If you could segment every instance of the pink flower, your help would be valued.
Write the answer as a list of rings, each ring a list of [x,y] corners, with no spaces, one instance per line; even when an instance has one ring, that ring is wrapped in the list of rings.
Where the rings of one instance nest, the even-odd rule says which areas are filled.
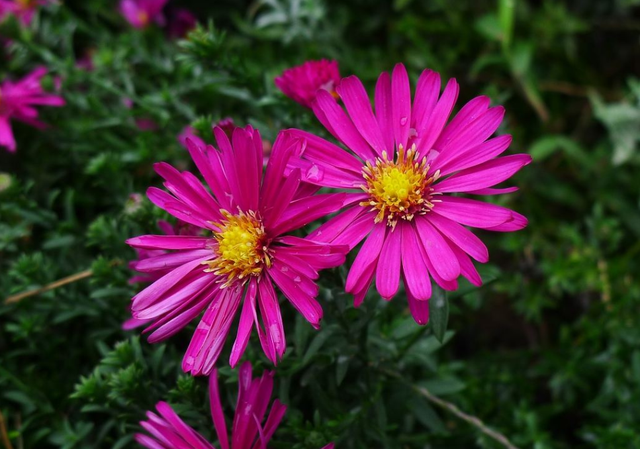
[[[499,157],[509,146],[512,138],[507,135],[491,138],[503,119],[504,110],[501,106],[489,108],[490,99],[483,96],[470,100],[447,125],[458,94],[458,84],[451,79],[440,96],[440,75],[427,69],[420,76],[412,105],[409,80],[404,65],[397,64],[391,78],[387,72],[380,75],[375,92],[375,116],[364,87],[358,78],[353,76],[343,79],[337,89],[346,112],[328,92],[319,92],[314,111],[319,120],[349,151],[303,131],[289,130],[294,136],[307,139],[299,160],[292,158],[291,167],[301,171],[304,181],[327,187],[354,189],[345,202],[348,208],[312,233],[308,238],[336,244],[348,244],[351,249],[364,240],[346,281],[346,291],[353,294],[356,306],[361,304],[373,280],[381,296],[389,300],[397,293],[401,277],[404,282],[411,312],[419,324],[428,322],[428,303],[432,290],[430,277],[445,290],[455,290],[460,274],[475,285],[481,285],[481,279],[470,259],[483,263],[488,261],[488,249],[466,226],[501,232],[518,231],[527,225],[526,217],[504,207],[458,196],[453,194],[496,195],[516,191],[515,187],[491,188],[508,179],[532,160],[528,154],[521,154]]]
[[[47,94],[41,87],[41,79],[47,74],[47,68],[39,67],[21,80],[17,82],[6,80],[0,84],[0,146],[4,146],[11,152],[15,152],[16,144],[10,122],[13,118],[40,129],[46,128],[46,124],[38,120],[38,112],[35,106],[45,105],[59,107],[65,104],[64,99],[57,95]]]
[[[122,15],[132,26],[139,29],[143,29],[150,25],[153,21],[159,25],[164,25],[165,20],[162,14],[162,11],[168,0],[121,0],[119,8]]]
[[[220,397],[216,369],[209,378],[209,396],[212,419],[221,449],[266,449],[268,444],[284,416],[287,407],[277,399],[273,402],[269,414],[265,417],[273,389],[273,372],[266,370],[260,378],[252,378],[252,368],[250,362],[244,362],[239,371],[239,390],[230,439]],[[141,421],[141,425],[150,435],[136,434],[135,439],[142,446],[152,449],[214,449],[213,445],[193,429],[183,422],[167,403],[159,402],[156,406],[157,413],[147,412],[147,421]],[[334,449],[333,443],[322,449]]]
[[[196,129],[190,126],[186,126],[178,136],[178,141],[183,147],[187,148],[187,140],[189,139],[194,142],[198,146],[206,146],[206,142],[200,137],[196,133]]]
[[[167,28],[167,32],[170,38],[177,39],[185,37],[188,33],[196,27],[197,23],[197,19],[193,13],[187,9],[183,8],[172,8],[167,14],[168,21]]]
[[[284,173],[289,156],[298,150],[302,142],[283,134],[277,139],[263,181],[262,170],[262,142],[259,132],[249,127],[235,129],[231,141],[220,127],[213,130],[220,150],[212,146],[202,147],[187,139],[188,150],[211,190],[211,195],[193,174],[179,171],[164,162],[156,164],[155,169],[164,179],[168,192],[152,187],[146,192],[151,201],[177,218],[210,232],[210,236],[192,236],[146,235],[127,240],[132,247],[150,250],[169,250],[173,252],[149,258],[135,266],[138,271],[151,273],[161,270],[168,272],[132,299],[133,318],[153,320],[149,341],[156,342],[173,335],[206,309],[183,360],[183,370],[196,375],[210,373],[222,349],[233,320],[243,302],[238,331],[229,362],[234,367],[246,348],[252,328],[255,324],[265,355],[276,364],[287,346],[274,282],[295,308],[317,329],[322,317],[322,309],[316,300],[318,271],[344,263],[346,246],[324,244],[285,235],[324,215],[344,200],[344,194],[311,195],[317,187],[300,183],[300,173],[295,170],[286,178]]]
[[[30,25],[38,6],[42,6],[53,2],[50,0],[0,0],[0,21],[9,15],[13,15],[25,26]]]
[[[281,76],[275,78],[275,84],[285,95],[304,106],[311,108],[314,101],[319,90],[325,90],[335,96],[337,95],[336,88],[341,79],[338,67],[338,63],[334,60],[330,61],[324,59],[317,61],[308,61],[301,65],[285,70]]]
[[[223,119],[222,119],[218,122],[216,126],[220,127],[230,139],[234,131],[234,130],[239,127],[236,125],[231,117],[227,117]]]

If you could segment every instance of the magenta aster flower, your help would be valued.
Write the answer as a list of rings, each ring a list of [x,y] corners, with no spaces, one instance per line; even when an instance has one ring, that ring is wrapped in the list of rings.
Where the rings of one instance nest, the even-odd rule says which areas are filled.
[[[162,14],[162,11],[168,0],[121,0],[119,7],[121,13],[126,20],[134,27],[139,29],[143,29],[150,25],[153,21],[159,25],[164,25],[165,20]]]
[[[154,330],[148,340],[155,342],[171,336],[206,309],[183,360],[183,369],[195,375],[210,373],[221,351],[235,315],[243,302],[238,331],[229,362],[234,367],[245,350],[252,328],[256,327],[265,355],[275,363],[285,352],[285,338],[275,284],[292,304],[314,327],[318,328],[322,317],[322,309],[316,300],[318,271],[344,263],[346,246],[326,244],[286,235],[327,213],[344,200],[344,194],[309,195],[317,190],[315,186],[300,183],[300,174],[296,169],[286,178],[284,172],[290,155],[298,151],[302,142],[285,134],[278,137],[263,180],[262,171],[262,141],[258,132],[249,126],[236,129],[230,141],[222,129],[214,128],[219,150],[211,146],[203,147],[187,140],[188,150],[211,190],[211,195],[192,173],[179,171],[165,163],[156,164],[156,170],[164,179],[168,192],[152,187],[146,192],[151,201],[179,219],[210,232],[209,236],[148,235],[131,239],[127,242],[135,248],[172,251],[148,258],[135,265],[137,271],[152,273],[160,270],[167,271],[164,275],[132,299],[133,318],[153,321],[147,331]]]
[[[0,84],[0,146],[4,146],[11,152],[15,152],[16,144],[10,122],[13,118],[40,129],[46,128],[46,124],[38,120],[38,112],[35,106],[45,105],[59,107],[65,104],[64,99],[59,96],[46,93],[41,86],[41,78],[47,74],[47,68],[39,67],[18,82],[6,80]]]
[[[285,70],[281,76],[275,78],[275,84],[285,95],[304,106],[311,108],[314,101],[319,90],[324,90],[337,97],[336,88],[341,79],[338,67],[338,63],[334,60],[330,61],[324,59],[317,61],[308,61],[301,65]]]
[[[483,263],[488,261],[488,249],[466,226],[495,231],[507,232],[522,229],[528,223],[525,217],[507,208],[453,194],[496,195],[515,191],[513,187],[493,189],[531,161],[530,155],[521,154],[499,157],[509,146],[512,137],[506,135],[490,138],[503,120],[504,110],[501,106],[489,108],[490,99],[483,96],[470,100],[447,125],[458,94],[458,84],[451,79],[440,96],[440,74],[427,69],[420,75],[412,105],[409,80],[404,65],[397,64],[391,78],[387,72],[380,75],[375,92],[375,116],[365,89],[359,79],[354,76],[343,79],[337,89],[346,112],[328,92],[319,92],[314,111],[321,122],[349,151],[303,131],[291,130],[292,135],[307,139],[300,158],[291,165],[304,174],[303,180],[326,187],[356,189],[344,203],[352,205],[308,236],[319,241],[347,244],[352,248],[365,239],[346,280],[346,290],[354,295],[356,305],[360,305],[374,278],[379,294],[388,300],[398,292],[401,277],[404,282],[411,312],[419,324],[428,322],[428,300],[432,291],[430,277],[445,290],[455,290],[460,274],[476,285],[481,285],[481,279],[470,259]]]
[[[266,370],[260,378],[252,378],[252,367],[248,361],[241,366],[239,373],[239,390],[230,440],[219,393],[217,371],[215,369],[209,379],[210,405],[213,424],[217,434],[221,449],[265,449],[279,425],[286,411],[286,406],[276,399],[273,403],[270,412],[264,420],[273,389],[273,372]],[[152,449],[215,449],[212,444],[181,420],[167,403],[159,402],[156,407],[157,413],[147,412],[147,420],[139,423],[150,435],[136,434],[136,441],[143,446]],[[333,443],[322,449],[333,449]]]
[[[23,26],[29,26],[33,18],[38,7],[41,6],[52,3],[52,0],[0,0],[0,21],[9,15],[14,15]]]
[[[167,26],[167,32],[170,38],[177,39],[185,37],[188,33],[196,27],[197,23],[197,18],[192,12],[184,8],[172,8],[167,14],[168,23]]]

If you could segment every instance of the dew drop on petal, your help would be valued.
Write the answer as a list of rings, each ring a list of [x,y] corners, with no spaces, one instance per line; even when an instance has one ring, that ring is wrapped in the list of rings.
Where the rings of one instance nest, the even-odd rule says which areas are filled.
[[[406,125],[406,124],[408,120],[409,119],[405,116],[404,116],[400,118],[400,126],[402,126]]]
[[[324,176],[323,171],[321,168],[314,164],[308,169],[306,173],[306,177],[309,181],[318,182],[322,180]]]
[[[300,283],[301,281],[301,280],[300,276],[297,276],[292,280],[296,283]]]

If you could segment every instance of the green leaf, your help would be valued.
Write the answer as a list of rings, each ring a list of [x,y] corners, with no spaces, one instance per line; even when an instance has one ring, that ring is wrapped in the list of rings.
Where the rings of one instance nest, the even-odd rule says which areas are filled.
[[[510,46],[512,38],[515,13],[515,0],[499,0],[498,12],[500,25],[503,49],[507,50]]]
[[[429,303],[429,318],[433,332],[438,341],[442,343],[444,339],[447,328],[449,313],[449,304],[446,292],[438,287],[434,287],[433,293]]]

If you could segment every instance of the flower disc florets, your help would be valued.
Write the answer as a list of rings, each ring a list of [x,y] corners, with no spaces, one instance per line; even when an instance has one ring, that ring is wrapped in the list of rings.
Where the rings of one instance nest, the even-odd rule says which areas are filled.
[[[409,221],[417,214],[423,214],[433,208],[432,192],[433,192],[432,184],[439,176],[439,171],[430,176],[428,175],[429,167],[425,156],[418,162],[415,144],[410,150],[405,152],[404,146],[400,145],[397,154],[396,161],[389,160],[386,152],[382,152],[382,158],[376,158],[375,166],[368,161],[363,169],[363,176],[366,182],[361,188],[370,195],[369,199],[360,203],[361,206],[369,206],[378,212],[375,220],[376,224],[386,218],[388,226],[395,227],[399,218]]]
[[[214,224],[220,231],[213,234],[218,246],[215,248],[216,258],[204,263],[210,266],[206,271],[222,276],[226,276],[226,280],[222,286],[226,287],[237,279],[246,281],[251,276],[257,276],[261,274],[264,266],[271,267],[271,261],[268,251],[267,239],[263,224],[254,212],[243,212],[233,215],[226,211],[221,211],[226,220]]]

